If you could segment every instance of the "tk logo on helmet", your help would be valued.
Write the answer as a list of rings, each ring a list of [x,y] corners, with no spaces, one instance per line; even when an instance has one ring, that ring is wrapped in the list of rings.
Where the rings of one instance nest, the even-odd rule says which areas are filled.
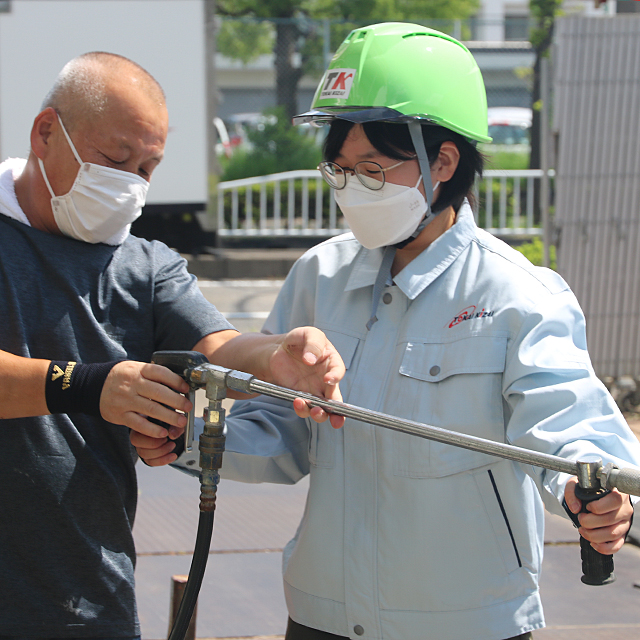
[[[320,95],[320,99],[335,98],[339,98],[344,99],[348,98],[356,71],[355,69],[332,69],[327,71],[322,89]]]

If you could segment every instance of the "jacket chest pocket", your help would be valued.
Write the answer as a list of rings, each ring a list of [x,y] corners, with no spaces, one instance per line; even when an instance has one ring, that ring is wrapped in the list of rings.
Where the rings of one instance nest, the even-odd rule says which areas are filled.
[[[335,465],[336,451],[341,434],[331,426],[328,420],[320,424],[311,419],[307,419],[310,434],[309,445],[309,461],[314,467],[331,468]],[[348,373],[340,384],[343,395],[348,394],[346,390],[350,384],[349,370],[355,357],[359,341],[358,337],[331,330],[324,327],[320,327],[342,357]]]
[[[447,429],[504,443],[504,426],[502,390],[502,376],[505,367],[507,335],[470,335],[457,340],[439,340],[407,343],[397,378],[399,385],[404,388],[401,395],[413,398],[411,419]],[[417,478],[433,478],[446,476],[490,464],[495,458],[481,453],[404,434],[393,433],[393,475]]]

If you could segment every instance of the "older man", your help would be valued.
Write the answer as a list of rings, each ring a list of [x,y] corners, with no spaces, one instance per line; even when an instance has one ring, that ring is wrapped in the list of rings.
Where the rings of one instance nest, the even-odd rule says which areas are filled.
[[[165,368],[145,363],[157,349],[197,349],[213,362],[251,372],[268,380],[339,399],[336,383],[345,372],[339,356],[321,332],[307,327],[282,336],[239,335],[203,297],[179,256],[162,244],[129,236],[130,223],[140,214],[151,174],[162,159],[169,120],[161,87],[147,72],[130,60],[108,53],[89,53],[72,60],[62,71],[33,124],[28,160],[10,159],[0,165],[0,412],[3,434],[0,470],[0,594],[0,636],[41,637],[135,637],[140,635],[135,606],[133,573],[135,554],[131,532],[136,504],[135,456],[126,427],[158,438],[167,432],[146,418],[158,418],[178,429],[186,419],[173,410],[188,410],[184,382]]]

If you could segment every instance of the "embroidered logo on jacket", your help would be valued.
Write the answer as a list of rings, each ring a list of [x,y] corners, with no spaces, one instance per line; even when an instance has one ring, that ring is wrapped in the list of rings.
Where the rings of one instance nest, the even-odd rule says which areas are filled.
[[[456,315],[447,327],[451,328],[463,322],[468,320],[492,317],[494,315],[494,311],[488,311],[484,308],[480,311],[476,311],[476,306],[472,305],[467,307]]]

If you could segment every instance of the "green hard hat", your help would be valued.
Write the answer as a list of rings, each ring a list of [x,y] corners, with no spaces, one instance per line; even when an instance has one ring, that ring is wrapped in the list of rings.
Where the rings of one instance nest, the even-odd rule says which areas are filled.
[[[322,123],[338,118],[360,123],[372,121],[406,122],[418,120],[448,128],[473,141],[491,142],[488,132],[486,93],[481,73],[472,55],[464,45],[447,34],[415,24],[401,23],[383,23],[353,30],[339,47],[321,81],[316,91],[310,111],[294,117],[294,124],[306,122]]]

